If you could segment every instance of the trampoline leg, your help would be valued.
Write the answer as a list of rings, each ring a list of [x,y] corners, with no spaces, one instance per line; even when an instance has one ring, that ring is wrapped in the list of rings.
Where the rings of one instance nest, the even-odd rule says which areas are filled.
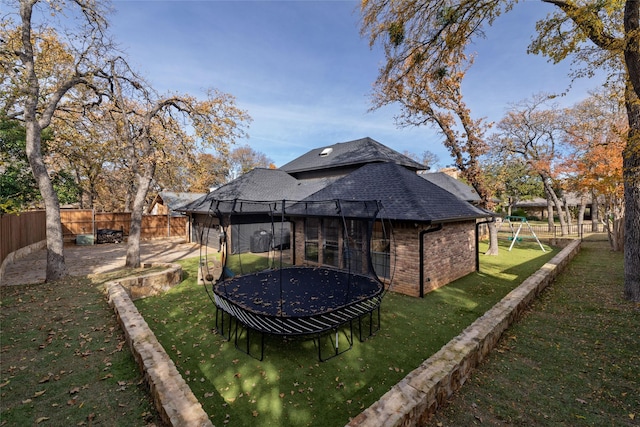
[[[341,354],[351,349],[353,345],[353,322],[349,320],[349,332],[343,331],[343,333],[348,343],[348,347],[342,350],[339,349],[340,327],[344,327],[345,323],[335,328],[335,343],[334,340],[334,335],[333,331],[329,331],[324,333],[318,334],[314,341],[317,342],[318,350],[318,355],[319,361],[323,362],[328,360]],[[329,340],[334,353],[330,357],[323,358],[322,353],[322,339],[323,337]]]
[[[374,319],[374,310],[370,311],[370,312],[359,317],[358,318],[359,339],[362,342],[371,337],[378,331],[380,330],[381,321],[380,318],[380,308],[379,306],[375,310],[376,314]],[[368,336],[363,338],[363,328],[362,321],[365,316],[368,316],[369,324],[369,331]]]
[[[216,319],[215,328],[227,341],[231,341],[231,327],[232,319],[231,315],[220,309],[216,306]],[[229,316],[228,324],[228,334],[225,330],[225,315]]]
[[[260,356],[259,358],[255,356],[251,353],[251,341],[250,336],[253,329],[243,324],[236,319],[235,337],[234,341],[236,349],[242,351],[251,357],[258,360],[262,361],[264,357],[264,333],[259,331],[253,331],[259,333],[261,338],[260,343]],[[246,341],[246,345],[244,351],[240,346],[240,341],[243,334],[244,333]]]

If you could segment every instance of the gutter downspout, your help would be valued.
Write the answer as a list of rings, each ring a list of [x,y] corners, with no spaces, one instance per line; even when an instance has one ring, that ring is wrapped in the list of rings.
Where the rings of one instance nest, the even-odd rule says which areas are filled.
[[[434,228],[430,228],[425,230],[421,230],[419,234],[419,288],[419,297],[424,299],[424,241],[423,236],[428,233],[439,231],[443,229],[442,222]]]
[[[479,222],[476,222],[475,231],[475,236],[476,258],[476,272],[480,271],[479,245],[479,227],[480,225],[492,223],[496,221],[496,216],[491,216],[491,220],[487,220]]]

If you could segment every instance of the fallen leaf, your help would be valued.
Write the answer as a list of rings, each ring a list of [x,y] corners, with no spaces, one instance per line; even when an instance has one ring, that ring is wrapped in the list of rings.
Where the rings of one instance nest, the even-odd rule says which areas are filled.
[[[50,372],[47,376],[40,379],[38,383],[44,383],[49,381],[53,376],[52,372],[51,374]]]
[[[39,424],[50,419],[49,417],[41,417],[35,420],[36,424]]]
[[[47,391],[45,390],[41,390],[43,391],[38,391],[34,393],[34,397],[38,397],[42,395]]]

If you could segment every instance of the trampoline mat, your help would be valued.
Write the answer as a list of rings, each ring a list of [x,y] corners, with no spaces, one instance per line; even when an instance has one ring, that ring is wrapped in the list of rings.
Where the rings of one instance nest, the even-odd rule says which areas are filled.
[[[262,315],[278,317],[306,317],[330,312],[379,295],[383,290],[383,284],[374,278],[327,268],[299,267],[290,267],[281,269],[264,271],[247,275],[237,276],[214,285],[214,293],[246,311]]]

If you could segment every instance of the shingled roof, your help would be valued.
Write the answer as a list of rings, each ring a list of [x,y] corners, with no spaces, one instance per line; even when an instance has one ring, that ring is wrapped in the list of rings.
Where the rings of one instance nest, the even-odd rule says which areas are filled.
[[[481,218],[491,216],[488,212],[478,208],[459,198],[437,185],[432,183],[413,172],[397,164],[391,163],[372,163],[364,166],[348,175],[341,178],[306,198],[309,201],[315,201],[335,199],[350,200],[380,200],[384,208],[384,214],[386,218],[398,220],[429,221],[436,223]]]
[[[427,173],[419,175],[423,178],[441,187],[450,192],[462,200],[464,200],[473,203],[477,203],[483,201],[474,188],[442,172],[435,172],[433,173]]]
[[[236,199],[254,201],[300,200],[326,186],[335,180],[330,178],[299,181],[284,171],[276,169],[256,168],[228,183],[190,204],[184,206],[179,210],[187,212],[208,213],[212,200],[232,200]]]
[[[375,162],[389,162],[398,164],[414,171],[427,169],[425,166],[398,152],[368,137],[346,142],[338,143],[324,147],[316,148],[280,167],[281,170],[294,174],[301,172],[305,172],[362,165]]]

